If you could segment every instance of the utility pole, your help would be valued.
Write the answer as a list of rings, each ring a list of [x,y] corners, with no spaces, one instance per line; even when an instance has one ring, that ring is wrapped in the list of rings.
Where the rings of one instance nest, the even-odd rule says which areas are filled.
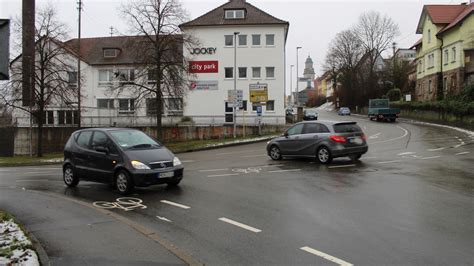
[[[112,38],[114,30],[113,26],[112,25],[109,29],[110,29],[110,35]]]
[[[294,102],[294,98],[292,88],[292,73],[294,65],[290,65],[290,94],[289,103],[289,107],[293,108]]]
[[[237,78],[237,66],[236,62],[237,46],[237,35],[241,32],[234,32],[234,93],[233,112],[233,138],[236,138],[236,115],[237,95],[237,88],[236,84]]]
[[[296,104],[298,108],[299,106],[299,84],[298,61],[298,50],[302,48],[303,47],[296,47],[296,59],[297,63],[296,64],[296,95],[295,94],[296,100]]]
[[[23,0],[22,3],[22,106],[29,106],[30,120],[30,142],[29,151],[31,157],[33,154],[33,114],[35,81],[34,77],[35,73],[35,0]]]
[[[80,47],[81,39],[81,20],[82,4],[82,0],[78,0],[78,30],[78,43],[77,52],[78,50],[77,56],[78,54],[77,63],[77,86],[78,92],[77,90],[78,99],[77,103],[78,103],[77,119],[78,123],[78,128],[81,128],[81,55],[81,45]]]

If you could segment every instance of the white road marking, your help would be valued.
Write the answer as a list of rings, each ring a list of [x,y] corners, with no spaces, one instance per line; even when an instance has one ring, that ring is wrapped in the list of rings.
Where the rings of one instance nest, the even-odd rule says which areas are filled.
[[[257,151],[259,150],[248,150],[244,151],[230,152],[222,153],[218,153],[215,155],[228,155],[233,154],[248,153]]]
[[[225,169],[211,169],[203,170],[199,170],[199,172],[210,172],[225,171],[230,169],[226,168],[223,168]]]
[[[430,157],[426,157],[420,159],[425,160],[439,158],[442,156],[434,156]]]
[[[369,136],[369,139],[373,139],[378,138],[381,133],[377,133],[371,136]]]
[[[177,207],[185,209],[190,209],[191,207],[177,203],[165,200],[161,200],[160,202],[171,205]]]
[[[378,157],[376,157],[362,157],[365,159],[374,159]],[[313,163],[315,163],[314,161]]]
[[[266,154],[258,154],[260,155],[255,155],[241,156],[243,158],[247,158],[260,157],[269,156]]]
[[[440,147],[442,148],[429,149],[426,151],[431,151],[429,152],[436,151],[440,151],[445,149],[445,147]]]
[[[377,141],[369,143],[371,144],[375,144],[388,142],[404,138],[405,137],[408,135],[408,130],[406,130],[406,129],[399,126],[396,126],[400,129],[404,131],[404,134],[401,136],[394,138],[382,141]]]
[[[333,166],[329,166],[327,167],[332,169],[333,168],[337,168],[352,167],[357,165],[355,164],[351,164],[347,165],[343,165]]]
[[[315,255],[318,256],[342,266],[351,266],[354,265],[341,259],[335,257],[328,254],[314,249],[306,246],[299,249]]]
[[[275,173],[288,172],[293,172],[302,170],[300,169],[291,169],[289,170],[280,170],[268,171],[268,173]]]
[[[409,155],[414,154],[417,152],[405,152],[397,154],[398,156]]]
[[[209,175],[206,177],[217,177],[228,176],[232,176],[239,175],[238,173],[235,173],[231,174],[225,174],[213,175]]]
[[[401,162],[401,160],[394,160],[393,161],[389,161],[379,162],[376,163],[380,164],[385,164],[392,163]]]
[[[172,221],[164,217],[158,216],[156,216],[158,219],[171,223]]]
[[[188,163],[195,162],[195,160],[181,160],[182,163]]]
[[[459,153],[454,154],[456,155],[462,155],[470,153],[471,152],[461,152]]]
[[[219,218],[219,220],[239,227],[250,231],[256,233],[258,233],[262,231],[262,230],[246,225],[242,223],[237,222],[227,218],[223,217],[221,218]]]

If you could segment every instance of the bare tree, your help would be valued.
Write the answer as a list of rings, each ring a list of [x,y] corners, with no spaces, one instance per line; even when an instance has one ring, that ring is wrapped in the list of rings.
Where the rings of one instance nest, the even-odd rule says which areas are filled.
[[[188,68],[182,51],[183,47],[187,46],[194,42],[191,36],[184,36],[178,26],[189,19],[179,0],[133,0],[122,7],[122,12],[124,16],[128,21],[132,31],[137,35],[133,50],[136,51],[136,62],[139,67],[136,72],[136,76],[132,84],[128,84],[128,90],[131,90],[137,99],[137,103],[144,99],[154,99],[153,109],[156,110],[156,115],[157,139],[162,140],[162,116],[164,112],[163,107],[169,104],[182,105],[182,99],[170,102],[163,100],[166,96],[181,98],[186,90]],[[147,107],[152,107],[150,101]]]
[[[21,55],[11,63],[11,81],[6,86],[6,91],[0,94],[7,105],[25,112],[31,116],[37,125],[37,149],[36,153],[39,158],[43,155],[43,146],[42,140],[46,114],[46,109],[50,106],[72,107],[75,97],[75,92],[76,88],[72,86],[77,78],[72,59],[71,52],[66,49],[62,42],[67,36],[67,30],[65,25],[57,20],[57,14],[55,10],[52,6],[47,6],[38,10],[36,18],[35,33],[35,58],[33,103],[30,107],[22,104],[24,95],[22,95],[22,74],[20,61]]]
[[[368,60],[364,63],[368,69],[368,75],[367,86],[369,97],[374,97],[376,94],[375,87],[377,83],[377,78],[375,74],[375,66],[378,59],[384,51],[391,47],[394,38],[399,35],[399,29],[397,24],[392,19],[387,16],[383,16],[378,12],[371,11],[365,13],[360,16],[357,24],[355,25],[354,30],[364,48]]]

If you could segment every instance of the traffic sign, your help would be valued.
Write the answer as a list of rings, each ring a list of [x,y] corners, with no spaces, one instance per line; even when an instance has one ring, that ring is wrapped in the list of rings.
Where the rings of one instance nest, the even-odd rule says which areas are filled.
[[[258,116],[262,116],[262,106],[260,105],[258,105],[256,109],[257,115]]]
[[[258,83],[256,84],[249,84],[249,86],[250,102],[256,103],[254,102],[267,102],[268,100],[268,84],[262,84]]]
[[[228,107],[237,107],[242,108],[243,106],[243,90],[228,90]]]

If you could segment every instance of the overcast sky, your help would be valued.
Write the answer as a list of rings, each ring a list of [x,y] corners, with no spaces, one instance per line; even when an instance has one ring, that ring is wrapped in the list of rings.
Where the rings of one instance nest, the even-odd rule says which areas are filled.
[[[400,48],[409,48],[419,37],[415,33],[420,14],[424,4],[459,4],[469,0],[393,0],[389,1],[381,0],[364,1],[348,0],[304,0],[247,0],[253,5],[274,16],[290,23],[289,33],[286,46],[287,54],[287,72],[289,80],[290,65],[296,65],[296,46],[303,47],[299,52],[299,72],[303,73],[304,61],[309,54],[312,58],[317,76],[323,73],[322,66],[330,42],[338,32],[348,28],[355,24],[359,16],[364,12],[373,10],[389,16],[398,24],[401,32],[400,36],[395,40]],[[110,27],[113,26],[117,31],[114,35],[128,34],[128,28],[120,16],[119,7],[127,0],[83,0],[82,31],[82,37],[110,36]],[[71,38],[77,37],[77,8],[76,0],[36,0],[36,5],[40,6],[49,2],[59,9],[59,19],[69,25]],[[195,18],[228,1],[226,0],[181,0],[191,19]],[[21,15],[21,0],[0,0],[0,18],[13,18]]]

